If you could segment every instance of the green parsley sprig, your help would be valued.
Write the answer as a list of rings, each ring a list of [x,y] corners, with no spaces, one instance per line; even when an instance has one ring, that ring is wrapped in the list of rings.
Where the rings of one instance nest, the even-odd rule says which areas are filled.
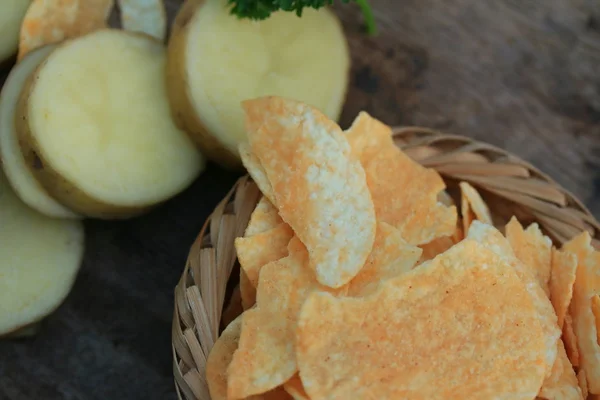
[[[269,18],[272,12],[281,10],[290,12],[293,11],[301,18],[303,9],[307,7],[316,9],[333,4],[333,0],[228,0],[228,3],[233,6],[230,13],[240,18],[245,18],[257,20],[263,20]],[[341,0],[343,3],[356,2],[360,7],[364,17],[368,35],[376,35],[376,25],[371,7],[368,0]]]

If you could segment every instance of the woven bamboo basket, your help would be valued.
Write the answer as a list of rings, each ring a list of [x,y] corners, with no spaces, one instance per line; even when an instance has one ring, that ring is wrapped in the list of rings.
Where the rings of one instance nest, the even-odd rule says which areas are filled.
[[[436,169],[446,181],[449,193],[456,201],[458,181],[467,181],[477,188],[489,206],[496,226],[501,229],[514,214],[524,225],[535,221],[558,246],[586,229],[592,235],[594,247],[600,248],[600,224],[579,200],[535,167],[499,148],[458,135],[451,135],[420,127],[394,128],[394,142],[406,153],[424,166]],[[211,214],[191,248],[183,274],[175,290],[175,305],[172,332],[173,366],[176,390],[179,398],[189,400],[210,400],[205,371],[207,357],[222,328],[242,311],[236,286],[239,278],[239,267],[234,246],[234,239],[242,235],[261,194],[250,178],[242,177]]]

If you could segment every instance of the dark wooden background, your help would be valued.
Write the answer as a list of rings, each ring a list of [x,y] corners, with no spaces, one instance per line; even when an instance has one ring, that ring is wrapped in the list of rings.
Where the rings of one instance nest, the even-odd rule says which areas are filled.
[[[378,38],[367,38],[362,34],[360,15],[356,6],[336,6],[345,25],[353,57],[351,88],[341,123],[345,127],[362,108],[390,124],[417,124],[470,136],[499,145],[535,164],[584,201],[596,216],[600,218],[600,2],[596,0],[372,0],[380,31]],[[87,256],[74,288],[63,306],[44,322],[42,332],[33,339],[0,342],[0,400],[52,400],[175,399],[170,338],[174,286],[181,274],[188,249],[209,213],[238,177],[211,164],[208,169],[188,191],[146,216],[125,222],[86,222]],[[167,5],[171,19],[179,6],[179,1],[171,0]]]

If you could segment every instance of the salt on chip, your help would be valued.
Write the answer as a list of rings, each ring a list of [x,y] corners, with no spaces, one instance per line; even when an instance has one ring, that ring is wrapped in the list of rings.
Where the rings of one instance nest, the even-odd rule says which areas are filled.
[[[551,272],[551,256],[552,240],[543,234],[536,223],[532,224],[525,230],[518,220],[513,216],[505,228],[505,234],[517,258],[527,266],[531,268],[537,277],[539,283],[549,297],[550,295],[549,284]]]
[[[573,322],[570,314],[566,314],[565,317],[563,327],[562,339],[564,343],[566,351],[571,363],[575,367],[579,367],[579,351],[577,345],[577,338],[574,331]]]
[[[502,257],[515,271],[524,285],[532,300],[537,313],[536,317],[542,325],[545,346],[544,350],[546,369],[546,377],[549,377],[557,355],[556,343],[562,333],[558,327],[558,320],[552,304],[539,284],[537,279],[533,272],[516,257],[509,242],[494,226],[475,220],[470,227],[467,235],[467,239],[475,240]]]
[[[563,328],[565,317],[567,315],[573,292],[573,286],[576,278],[577,260],[575,254],[569,252],[557,250],[556,248],[552,248],[551,263],[551,272],[549,285],[550,299],[557,315],[559,328]]]
[[[121,23],[124,30],[135,32],[143,33],[162,41],[166,38],[167,22],[167,17],[165,7],[163,0],[117,0],[119,6],[121,17]]]
[[[279,215],[277,210],[273,204],[264,196],[262,196],[252,213],[244,234],[245,237],[249,237],[272,229],[284,222]]]
[[[576,400],[582,400],[583,398],[577,377],[567,355],[562,341],[557,341],[557,357],[551,373],[550,377],[545,380],[540,390],[538,397],[545,399]]]
[[[459,186],[461,190],[461,212],[463,220],[463,228],[466,233],[474,220],[478,220],[489,225],[493,225],[491,214],[488,207],[477,190],[467,182],[460,182]]]
[[[573,288],[573,295],[570,307],[570,311],[573,321],[573,326],[579,352],[579,366],[585,371],[590,393],[595,394],[600,394],[600,347],[594,315],[592,311],[591,298],[596,294],[600,293],[600,253],[591,246],[591,238],[588,232],[584,232],[563,245],[563,249],[576,255],[578,262],[576,278]]]
[[[578,380],[581,391],[584,399],[587,399],[589,394],[588,392],[588,388],[586,376],[584,370],[580,370],[577,375]]]
[[[302,103],[277,97],[265,97],[243,102],[247,117],[246,126],[252,151],[260,161],[273,190],[276,205],[283,220],[291,226],[297,236],[308,249],[310,264],[321,284],[334,288],[338,288],[348,283],[362,268],[372,248],[376,228],[375,211],[362,165],[350,155],[350,147],[339,126],[316,109]]]
[[[283,386],[287,393],[289,393],[294,400],[310,400],[304,388],[301,380],[299,374],[295,374],[291,379],[286,382]]]
[[[256,307],[244,312],[241,337],[236,351],[228,369],[228,396],[232,399],[240,399],[267,391],[286,383],[297,371],[294,341],[297,318],[301,306],[310,293],[315,290],[324,291],[331,290],[317,282],[313,272],[309,267],[308,253],[300,241],[295,237],[290,243],[289,256],[263,266],[260,272]]]
[[[371,296],[356,298],[336,298],[330,294],[315,292],[310,295],[302,308],[298,324],[296,349],[301,380],[309,397],[315,399],[360,399],[427,398],[447,399],[535,398],[544,378],[543,347],[543,333],[530,297],[518,277],[500,257],[472,240],[465,240],[426,264],[386,283]]]
[[[388,279],[398,276],[411,270],[418,260],[422,252],[418,247],[408,244],[402,237],[399,230],[384,222],[379,221],[377,225],[377,231],[373,248],[364,266],[356,277],[352,279],[348,286],[348,296],[364,296],[374,291],[380,284]]]
[[[114,5],[114,0],[33,0],[28,9],[22,21],[19,39],[18,61],[22,59],[26,54],[42,46],[61,42],[65,40],[81,36],[96,30],[107,28],[107,19]]]
[[[237,349],[240,338],[242,325],[242,314],[227,326],[215,343],[209,354],[206,364],[206,378],[208,383],[211,400],[228,400],[227,391],[227,384],[228,378],[227,369],[232,359],[233,354]],[[245,400],[288,400],[292,398],[281,388],[276,388],[271,391],[246,398]]]
[[[424,263],[422,262],[428,261],[451,248],[456,242],[452,237],[448,236],[444,236],[433,240],[432,242],[419,246],[422,250],[422,254],[419,263]]]
[[[259,277],[260,270],[267,263],[278,260],[288,255],[288,251],[287,247],[294,234],[290,227],[286,223],[282,223],[270,230],[248,237],[239,237],[235,239],[234,244],[240,266],[247,280],[241,288],[243,291],[242,295],[245,309],[254,304]],[[246,283],[250,283],[249,287]]]
[[[249,143],[244,142],[239,144],[238,149],[241,161],[247,171],[262,193],[272,204],[276,204],[272,186],[267,177],[264,169],[256,155],[252,153]]]
[[[438,237],[454,234],[457,217],[456,206],[448,207],[438,201],[438,194],[447,187],[437,171],[421,166],[394,145],[390,128],[363,112],[357,118],[346,134],[354,155],[358,156],[366,172],[368,186],[372,195],[378,220],[386,222],[399,229],[407,242],[416,246],[427,243]]]

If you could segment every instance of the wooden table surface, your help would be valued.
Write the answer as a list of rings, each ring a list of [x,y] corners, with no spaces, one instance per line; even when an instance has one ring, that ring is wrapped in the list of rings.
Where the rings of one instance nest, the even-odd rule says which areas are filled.
[[[474,137],[505,148],[538,166],[586,203],[595,215],[600,218],[600,2],[593,0],[487,0],[372,0],[380,31],[377,38],[367,38],[362,34],[360,15],[356,6],[336,6],[349,38],[353,59],[351,86],[341,123],[344,128],[362,108],[390,124],[421,125]],[[183,268],[188,249],[209,213],[239,176],[211,165],[190,189],[147,216],[124,222],[86,221],[87,247],[85,261],[72,292],[59,310],[45,321],[41,333],[33,339],[0,342],[0,399],[29,400],[175,399],[170,338],[174,288]],[[174,16],[180,1],[168,2],[169,16]]]

